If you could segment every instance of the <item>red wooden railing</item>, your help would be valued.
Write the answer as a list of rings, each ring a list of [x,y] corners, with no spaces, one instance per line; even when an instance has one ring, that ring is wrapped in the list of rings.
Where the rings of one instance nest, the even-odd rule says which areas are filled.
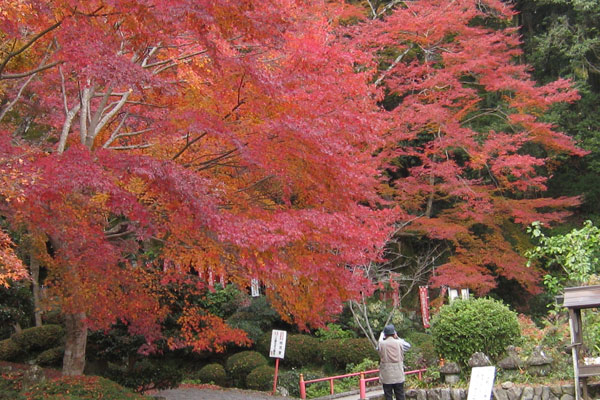
[[[300,399],[306,399],[306,385],[312,383],[327,381],[329,381],[330,387],[330,394],[334,395],[334,380],[339,379],[356,376],[360,376],[359,381],[359,387],[360,399],[366,399],[366,383],[380,380],[378,375],[373,377],[365,378],[365,375],[372,374],[378,374],[379,370],[377,369],[354,373],[314,379],[305,381],[302,374],[300,374]],[[404,375],[418,374],[418,379],[422,380],[422,375],[427,369],[420,369],[418,370],[406,371]]]

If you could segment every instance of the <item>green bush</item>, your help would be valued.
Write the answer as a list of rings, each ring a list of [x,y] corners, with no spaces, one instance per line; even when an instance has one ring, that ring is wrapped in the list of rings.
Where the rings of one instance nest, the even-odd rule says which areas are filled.
[[[36,360],[36,363],[41,366],[58,366],[62,365],[63,355],[64,357],[64,347],[60,346],[62,347],[57,347],[46,350],[39,354]]]
[[[146,359],[136,363],[133,369],[119,367],[112,364],[106,372],[106,377],[125,387],[130,388],[138,392],[142,393],[149,390],[159,390],[177,387],[183,379],[183,373],[181,369],[167,363],[162,363],[154,362]]]
[[[324,362],[340,370],[345,370],[348,364],[359,364],[366,358],[374,360],[378,360],[378,354],[369,340],[365,338],[356,338],[354,339],[332,339],[324,341],[320,345]]]
[[[262,354],[266,357],[269,357],[270,349],[271,337],[272,333],[273,332],[269,331],[260,336],[257,341],[254,342],[254,346],[255,350]]]
[[[13,361],[23,354],[21,347],[11,339],[6,339],[1,341],[0,342],[0,360],[7,361]]]
[[[299,388],[300,374],[302,373],[305,381],[308,380],[317,379],[323,377],[323,375],[311,370],[301,369],[294,369],[290,370],[281,372],[278,377],[278,386],[285,388],[288,392],[290,397],[300,398]]]
[[[332,339],[346,339],[355,337],[354,332],[349,330],[344,330],[340,325],[331,323],[327,325],[327,328],[320,328],[316,331],[315,335],[322,341]]]
[[[225,368],[228,374],[233,380],[235,384],[244,386],[246,376],[253,370],[258,367],[268,363],[266,358],[261,354],[255,351],[242,351],[244,352],[236,353],[227,359]]]
[[[498,357],[508,345],[513,344],[520,338],[518,319],[516,314],[498,300],[480,298],[471,300],[455,300],[452,304],[443,306],[440,311],[432,320],[432,326],[431,330],[436,350],[447,360],[454,361],[465,366],[474,352],[482,352],[493,358]]]
[[[250,372],[246,378],[246,386],[250,389],[265,391],[272,389],[274,377],[275,369],[268,365],[263,365],[256,368]]]
[[[227,375],[225,370],[223,366],[216,363],[206,365],[199,370],[195,375],[195,379],[199,380],[202,383],[211,384],[209,383],[215,384],[221,386],[225,386],[227,382]]]
[[[409,369],[416,369],[434,365],[437,365],[439,361],[437,352],[434,344],[432,335],[422,332],[418,332],[412,331],[405,338],[412,346],[410,350],[405,353],[404,359],[405,367]]]
[[[21,347],[26,352],[31,352],[47,350],[55,346],[60,343],[64,335],[64,329],[58,325],[42,325],[44,326],[28,328],[12,335],[11,339]]]
[[[91,399],[114,400],[142,400],[146,398],[127,389],[116,383],[104,378],[96,376],[65,376],[60,378],[42,383],[28,389],[26,396],[28,400],[46,400],[57,399],[84,400]]]
[[[285,362],[286,366],[296,367],[300,367],[320,361],[322,357],[320,350],[318,339],[308,335],[296,334],[294,335],[288,335],[287,338],[285,352]]]

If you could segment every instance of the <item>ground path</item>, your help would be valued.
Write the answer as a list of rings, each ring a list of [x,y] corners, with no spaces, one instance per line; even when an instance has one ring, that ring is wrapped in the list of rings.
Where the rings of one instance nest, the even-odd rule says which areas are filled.
[[[266,392],[253,391],[236,389],[197,388],[195,387],[179,387],[181,388],[160,391],[151,395],[156,397],[163,398],[167,400],[252,400],[290,400],[294,398],[290,397],[273,396]]]
[[[273,396],[266,392],[252,391],[236,389],[208,388],[202,388],[190,386],[184,386],[176,389],[164,390],[153,394],[153,395],[166,400],[291,400],[296,398],[291,397]],[[349,394],[344,395],[342,394],[329,397],[332,399],[339,400],[357,400],[361,397],[356,393]],[[382,397],[383,391],[380,389],[367,392],[367,398],[374,399]]]

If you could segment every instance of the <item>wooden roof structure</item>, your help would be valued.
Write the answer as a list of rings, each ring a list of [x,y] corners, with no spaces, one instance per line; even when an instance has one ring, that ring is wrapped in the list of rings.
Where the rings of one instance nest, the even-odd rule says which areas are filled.
[[[595,308],[600,307],[600,285],[596,285],[592,286],[585,286],[565,288],[564,291],[564,299],[563,306],[569,308],[577,309],[586,308]]]
[[[600,365],[587,365],[581,353],[583,344],[583,331],[581,311],[583,309],[600,307],[600,285],[594,285],[592,286],[585,286],[565,288],[564,295],[563,306],[567,307],[569,316],[571,332],[571,344],[573,359],[575,382],[575,391],[577,400],[582,399],[580,380],[583,382],[583,399],[589,399],[587,387],[587,377],[600,375]]]

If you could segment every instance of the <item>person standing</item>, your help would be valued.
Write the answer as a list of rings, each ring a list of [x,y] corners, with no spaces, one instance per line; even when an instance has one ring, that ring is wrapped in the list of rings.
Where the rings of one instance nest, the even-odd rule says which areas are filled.
[[[404,357],[404,352],[410,349],[411,345],[403,339],[399,338],[395,329],[394,325],[391,324],[386,326],[380,336],[377,349],[380,357],[380,380],[383,385],[385,400],[393,400],[393,394],[397,400],[405,400],[404,389],[405,378],[403,361]]]

